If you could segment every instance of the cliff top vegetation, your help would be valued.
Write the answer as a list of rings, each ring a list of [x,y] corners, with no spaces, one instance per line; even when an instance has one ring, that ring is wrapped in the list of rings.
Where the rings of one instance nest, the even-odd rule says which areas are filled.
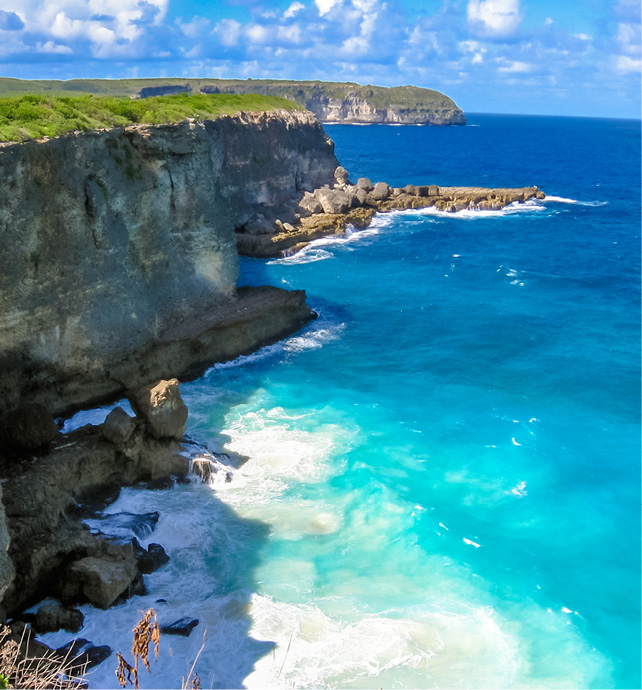
[[[187,79],[182,78],[130,79],[77,79],[64,81],[54,80],[24,80],[0,77],[0,96],[41,93],[47,93],[52,95],[89,94],[109,96],[138,97],[157,96],[182,91],[186,93],[254,93],[285,97],[304,105],[308,99],[323,97],[342,99],[351,94],[364,99],[377,108],[457,108],[451,99],[439,91],[412,86],[384,87],[345,82],[274,80]]]
[[[279,109],[299,110],[302,106],[279,97],[256,94],[190,94],[185,93],[141,99],[121,98],[88,95],[76,96],[57,96],[39,93],[0,98],[0,141],[7,142],[55,136],[78,130],[85,131],[140,123],[149,124],[177,123],[188,117],[205,120],[239,112],[261,112]]]

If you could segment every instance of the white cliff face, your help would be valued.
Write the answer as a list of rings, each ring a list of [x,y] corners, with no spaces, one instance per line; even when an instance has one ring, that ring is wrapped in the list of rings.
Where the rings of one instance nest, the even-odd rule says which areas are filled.
[[[0,148],[0,270],[0,413],[35,396],[53,411],[79,404],[127,386],[125,360],[135,369],[137,357],[177,321],[198,315],[235,295],[238,266],[234,230],[266,204],[279,205],[301,189],[329,182],[337,164],[332,144],[310,113],[280,111],[161,126],[133,126],[121,129],[64,136],[47,141],[7,145]]]

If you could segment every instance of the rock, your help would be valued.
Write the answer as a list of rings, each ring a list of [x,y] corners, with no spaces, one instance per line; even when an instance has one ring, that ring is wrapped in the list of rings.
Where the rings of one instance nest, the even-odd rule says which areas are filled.
[[[24,405],[10,412],[5,421],[7,439],[10,445],[23,450],[34,451],[48,447],[54,440],[61,435],[53,417],[43,405],[33,403]]]
[[[104,438],[116,445],[123,445],[130,439],[136,427],[135,421],[120,407],[117,407],[110,412],[102,426],[102,434]]]
[[[406,185],[404,189],[405,193],[412,196],[416,195],[416,190],[414,185],[410,184]]]
[[[358,200],[359,204],[359,206],[363,206],[366,202],[368,196],[368,192],[359,186],[355,191],[355,195]]]
[[[415,189],[417,196],[422,197],[427,197],[429,194],[429,187],[424,185],[420,186],[416,186]]]
[[[286,232],[294,232],[295,230],[294,226],[291,223],[285,222],[283,224],[283,230]]]
[[[63,629],[72,632],[78,632],[82,627],[84,621],[84,617],[81,611],[77,609],[65,607],[59,604],[47,604],[40,607],[36,613],[33,626],[36,631],[41,634],[57,631]]]
[[[178,380],[174,378],[169,380],[162,380],[152,387],[142,387],[128,393],[128,397],[136,414],[144,419],[153,436],[159,439],[164,438],[174,438],[180,441],[184,434],[188,411],[180,396]]]
[[[373,190],[370,193],[372,198],[376,201],[385,201],[390,195],[390,188],[388,184],[384,182],[377,182],[374,186]]]
[[[1,602],[8,587],[13,583],[15,575],[15,571],[13,562],[8,553],[10,542],[10,537],[7,525],[7,521],[2,493],[2,486],[0,483],[0,602]]]
[[[435,185],[431,185],[429,186],[428,187],[428,191],[427,196],[439,196],[440,194],[440,190],[439,186]]]
[[[250,234],[264,235],[265,234],[274,234],[274,228],[272,224],[265,220],[254,220],[250,221],[243,226],[243,231]]]
[[[126,512],[120,512],[101,516],[94,521],[89,522],[90,526],[95,527],[102,533],[113,537],[126,538],[131,536],[132,534],[140,538],[144,538],[153,532],[160,516],[159,512],[153,512],[142,514],[137,514]]]
[[[149,574],[157,570],[168,562],[169,562],[170,558],[161,545],[152,542],[148,547],[147,551],[143,551],[138,558],[138,567],[141,573],[145,574]]]
[[[359,178],[357,182],[357,187],[367,192],[371,191],[373,187],[371,181],[367,178]]]
[[[403,188],[399,188],[395,187],[396,188],[392,188],[392,196],[394,197],[398,197],[404,194],[405,194],[405,192]]]
[[[55,655],[62,659],[75,660],[78,666],[86,665],[87,669],[93,668],[101,663],[111,655],[112,651],[110,647],[106,645],[96,646],[91,642],[83,638],[77,638],[55,650]]]
[[[342,166],[338,166],[334,172],[334,177],[338,185],[342,186],[348,184],[349,180],[349,176],[347,170]]]
[[[312,214],[317,214],[323,212],[323,208],[320,202],[312,193],[306,192],[303,198],[299,203],[299,206],[305,211]]]
[[[194,627],[196,627],[199,623],[199,619],[193,619],[188,617],[184,617],[168,625],[161,625],[160,628],[162,634],[173,635],[178,635],[188,637],[191,633]]]
[[[62,588],[63,598],[72,599],[85,598],[94,606],[104,609],[108,608],[123,594],[128,593],[137,574],[137,566],[132,552],[132,559],[117,559],[103,558],[88,556],[73,563],[68,567]]]
[[[351,198],[346,192],[339,190],[322,189],[324,188],[315,191],[315,195],[321,204],[324,212],[330,214],[344,214],[350,209],[351,203]]]

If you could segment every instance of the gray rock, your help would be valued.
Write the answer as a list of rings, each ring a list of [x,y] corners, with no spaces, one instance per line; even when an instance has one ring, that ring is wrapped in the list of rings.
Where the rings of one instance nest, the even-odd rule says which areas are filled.
[[[14,410],[8,415],[5,423],[7,437],[10,445],[28,451],[34,451],[48,447],[60,434],[59,430],[51,414],[43,405],[33,403],[24,405]]]
[[[283,224],[283,230],[286,232],[294,232],[295,228],[294,227],[291,223],[285,222]]]
[[[130,439],[136,427],[135,421],[120,407],[117,407],[110,412],[102,426],[102,435],[109,441],[117,445],[123,445]]]
[[[355,195],[359,203],[359,206],[363,206],[366,203],[368,195],[368,192],[362,188],[357,188],[355,192]]]
[[[2,497],[2,486],[0,483],[0,603],[2,600],[5,592],[14,580],[15,572],[13,563],[7,552],[10,544],[10,536],[8,531],[4,503]]]
[[[417,196],[422,197],[427,197],[429,194],[429,187],[424,185],[420,185],[422,186],[416,186],[415,188]]]
[[[359,178],[357,182],[357,186],[367,192],[371,191],[373,187],[371,181],[367,178]]]
[[[77,638],[55,650],[55,655],[62,659],[74,660],[77,665],[82,666],[86,664],[87,669],[93,668],[101,663],[111,655],[112,651],[110,647],[106,645],[96,646],[91,642],[83,638]]]
[[[383,201],[387,199],[390,195],[390,188],[388,184],[384,182],[377,182],[374,187],[371,193],[372,198],[377,201]]]
[[[405,186],[404,191],[407,194],[412,196],[416,195],[416,189],[414,185],[409,184]]]
[[[334,172],[334,177],[338,185],[344,185],[348,184],[349,180],[349,176],[347,170],[342,166],[338,166]]]
[[[332,190],[323,188],[315,191],[315,195],[321,204],[324,212],[330,214],[344,214],[351,208],[351,198],[346,192],[339,190]]]
[[[185,426],[189,411],[180,397],[178,380],[174,378],[169,380],[162,380],[152,387],[142,387],[128,393],[128,397],[136,414],[144,420],[153,436],[159,439],[164,438],[173,438],[181,440],[185,432]]]
[[[263,219],[264,220],[254,220],[246,223],[243,227],[244,232],[251,234],[263,235],[270,234],[274,234],[274,229],[273,225],[269,222]]]
[[[170,558],[161,545],[152,542],[148,547],[147,551],[143,551],[138,557],[138,566],[141,573],[145,574],[149,574],[157,570],[168,562],[169,562]]]
[[[76,600],[84,598],[98,608],[106,609],[113,605],[120,596],[127,593],[138,574],[137,565],[132,551],[130,559],[117,559],[93,557],[89,556],[72,563],[67,569],[62,592],[65,598]]]
[[[428,196],[439,196],[440,194],[440,190],[439,186],[435,185],[430,185],[428,188]]]
[[[299,203],[299,205],[302,209],[311,214],[317,214],[323,212],[323,208],[320,202],[312,193],[306,192],[303,198]]]
[[[193,619],[188,617],[184,617],[168,625],[161,625],[160,628],[162,634],[183,636],[188,637],[191,633],[194,627],[196,627],[199,623],[199,619]]]
[[[78,632],[82,627],[84,621],[84,617],[81,611],[77,609],[65,607],[59,604],[47,604],[39,608],[35,615],[35,620],[33,626],[38,633],[43,634],[64,629],[70,632]]]

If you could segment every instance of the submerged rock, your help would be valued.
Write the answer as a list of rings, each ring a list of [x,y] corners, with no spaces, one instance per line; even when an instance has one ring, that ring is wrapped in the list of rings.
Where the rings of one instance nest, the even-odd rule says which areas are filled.
[[[82,638],[77,638],[54,651],[57,656],[62,659],[75,660],[76,664],[80,666],[86,665],[87,669],[93,668],[101,663],[112,654],[112,650],[109,646],[105,645],[96,646],[89,640]]]
[[[150,543],[146,551],[144,550],[138,555],[138,567],[141,573],[145,574],[149,574],[157,570],[168,562],[169,562],[170,558],[160,544]]]
[[[188,637],[194,628],[199,624],[199,620],[188,617],[184,617],[168,625],[161,625],[160,628],[162,634],[183,636]]]

